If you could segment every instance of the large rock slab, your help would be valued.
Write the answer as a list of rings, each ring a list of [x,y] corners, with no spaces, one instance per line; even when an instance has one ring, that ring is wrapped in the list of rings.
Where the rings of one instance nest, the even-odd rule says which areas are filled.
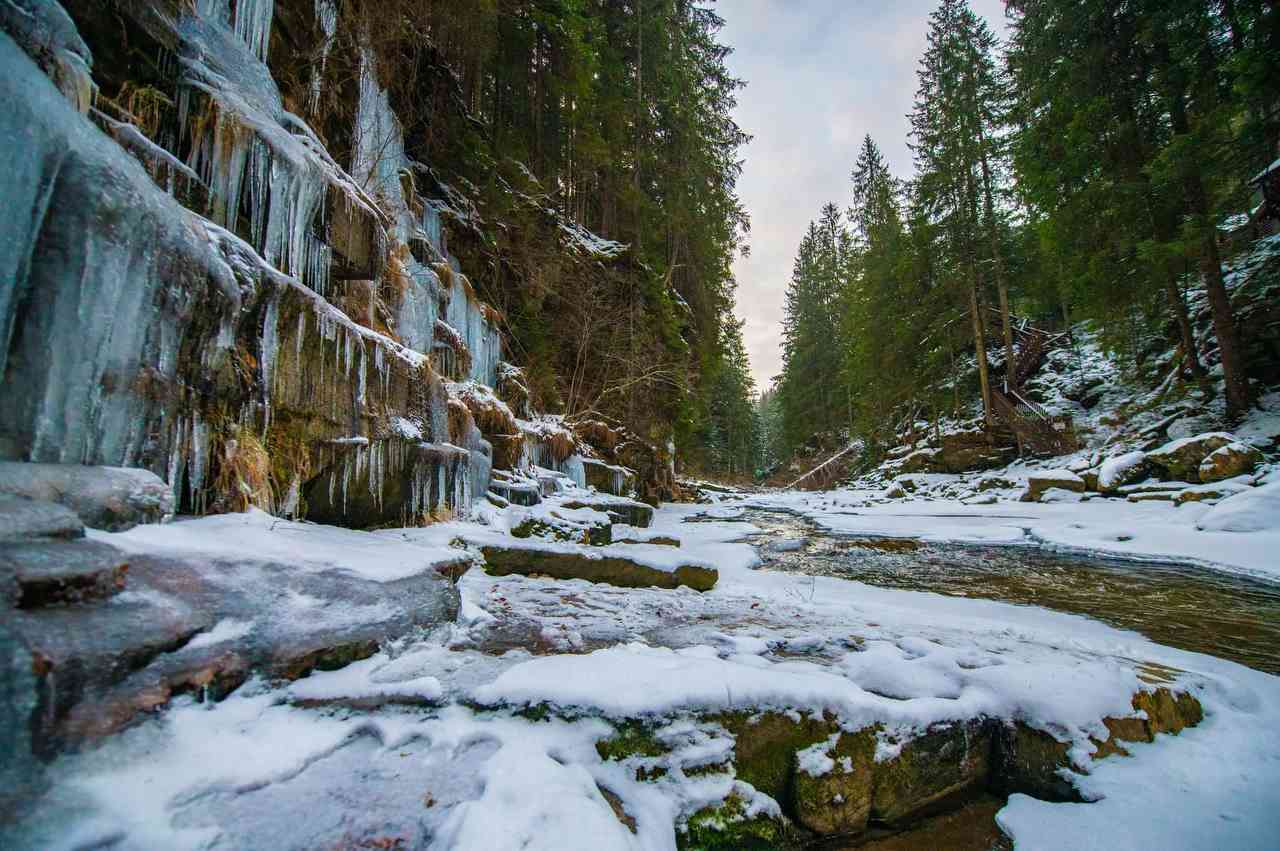
[[[629,469],[618,465],[612,465],[600,460],[583,458],[583,466],[587,485],[601,492],[618,496],[624,496],[635,491],[635,472]]]
[[[376,653],[379,645],[419,629],[454,621],[459,607],[458,591],[448,579],[426,564],[421,573],[389,581],[377,581],[342,569],[321,569],[270,558],[134,553],[130,553],[127,590],[103,601],[7,611],[3,615],[31,653],[36,674],[31,745],[40,756],[77,748],[120,730],[166,704],[176,694],[193,693],[203,698],[220,698],[256,671],[272,678],[296,679],[316,669],[333,669]]]
[[[578,579],[627,587],[655,587],[672,589],[684,585],[699,591],[711,590],[718,579],[718,571],[707,566],[683,564],[668,568],[652,565],[612,548],[570,549],[565,548],[549,549],[527,547],[488,545],[481,548],[485,561],[485,570],[492,575],[502,576],[516,574],[531,576],[547,576],[559,579]]]
[[[28,609],[51,605],[72,604],[107,598],[124,589],[128,564],[127,556],[116,548],[100,542],[80,539],[76,540],[45,540],[16,544],[0,544],[0,572],[12,571],[17,587],[16,607]]]
[[[575,498],[563,504],[565,508],[572,509],[588,508],[611,515],[615,522],[646,529],[652,522],[654,511],[653,507],[643,502],[625,497],[620,497],[603,494],[598,494],[588,498]]]
[[[138,468],[11,462],[0,461],[0,492],[64,505],[74,511],[85,525],[108,531],[123,531],[139,524],[160,522],[175,511],[171,487],[150,471]]]
[[[83,537],[85,532],[83,523],[73,511],[61,505],[19,497],[0,496],[0,542],[24,542],[42,538],[73,539]]]

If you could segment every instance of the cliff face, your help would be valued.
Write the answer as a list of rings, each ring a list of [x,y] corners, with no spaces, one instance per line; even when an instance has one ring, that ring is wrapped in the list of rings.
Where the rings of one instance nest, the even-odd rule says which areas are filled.
[[[123,0],[112,4],[17,0],[0,17],[0,97],[0,184],[8,213],[0,222],[0,363],[6,402],[0,409],[0,458],[145,467],[166,478],[182,511],[229,510],[254,504],[277,513],[351,525],[410,524],[468,510],[489,488],[494,436],[504,449],[500,462],[517,476],[531,473],[533,462],[584,478],[583,456],[596,454],[567,427],[510,407],[488,389],[502,384],[507,401],[520,402],[521,371],[505,362],[496,311],[480,301],[448,247],[440,215],[445,204],[418,194],[425,166],[406,157],[401,123],[380,83],[373,50],[358,56],[356,79],[326,80],[324,53],[340,22],[332,2],[274,4],[268,0]],[[265,61],[273,38],[277,55],[301,38],[320,54],[302,91],[343,105],[328,115],[325,134],[343,149],[341,159],[299,115]],[[639,454],[659,471],[652,449]]]

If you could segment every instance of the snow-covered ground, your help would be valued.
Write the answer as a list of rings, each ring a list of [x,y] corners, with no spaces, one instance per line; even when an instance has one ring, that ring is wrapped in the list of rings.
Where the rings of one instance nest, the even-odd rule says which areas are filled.
[[[883,724],[877,759],[891,758],[901,739],[931,723],[986,715],[1021,721],[1073,743],[1073,757],[1091,772],[1078,782],[1089,804],[1053,804],[1015,794],[998,819],[1020,848],[1273,848],[1280,821],[1280,679],[1220,659],[1168,648],[1092,620],[1032,607],[879,588],[833,578],[799,576],[762,569],[749,524],[733,519],[750,504],[787,508],[837,532],[1095,548],[1132,555],[1186,558],[1261,573],[1272,572],[1276,532],[1198,532],[1187,506],[1118,503],[963,505],[952,501],[868,505],[865,493],[837,492],[728,498],[717,506],[664,506],[642,537],[674,537],[681,546],[635,545],[636,555],[658,550],[719,568],[720,581],[712,591],[641,589],[517,576],[492,577],[473,567],[460,581],[464,604],[458,624],[390,643],[371,659],[282,686],[254,680],[220,704],[177,701],[170,710],[85,754],[60,758],[53,767],[54,789],[10,846],[47,849],[88,847],[149,848],[427,847],[435,849],[673,849],[683,819],[735,791],[757,811],[774,812],[777,805],[727,773],[692,770],[721,763],[734,741],[707,713],[736,708],[836,713],[847,729]],[[101,538],[128,545],[231,555],[239,548],[274,551],[285,539],[310,569],[336,568],[401,578],[457,555],[456,545],[499,537],[504,517],[490,512],[488,525],[459,522],[372,534],[273,522],[256,515],[204,519]],[[1205,706],[1205,722],[1178,735],[1129,746],[1132,756],[1091,763],[1089,735],[1104,735],[1099,718],[1130,713],[1129,699],[1153,671],[1168,671]],[[595,747],[624,718],[662,719],[657,735],[671,747],[662,779],[640,783],[633,768],[602,759]],[[416,706],[357,707],[377,698],[418,701]],[[618,806],[635,824],[634,833],[614,813]]]

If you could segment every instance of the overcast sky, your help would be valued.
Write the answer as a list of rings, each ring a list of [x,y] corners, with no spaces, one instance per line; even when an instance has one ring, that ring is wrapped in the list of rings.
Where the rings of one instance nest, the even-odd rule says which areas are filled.
[[[869,132],[884,152],[895,175],[909,177],[912,162],[907,146],[908,114],[915,92],[917,63],[924,48],[928,17],[937,0],[719,0],[714,7],[727,22],[720,38],[735,50],[727,61],[732,72],[749,83],[739,94],[736,121],[755,138],[744,150],[745,166],[738,190],[752,218],[751,255],[736,261],[738,315],[746,319],[744,334],[758,388],[764,391],[781,367],[781,323],[784,294],[795,252],[807,226],[827,200],[846,207],[850,197],[850,176],[860,140]],[[1003,0],[969,0],[972,7],[1002,36],[1004,32]]]

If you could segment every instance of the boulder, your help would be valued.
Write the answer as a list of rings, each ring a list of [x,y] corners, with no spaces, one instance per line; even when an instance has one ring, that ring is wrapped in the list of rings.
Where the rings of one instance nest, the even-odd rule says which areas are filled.
[[[510,504],[529,507],[539,504],[541,500],[540,490],[536,482],[503,481],[495,479],[491,482],[489,487],[490,491]]]
[[[1264,460],[1261,452],[1252,446],[1237,441],[1218,448],[1203,459],[1198,467],[1198,475],[1201,482],[1208,483],[1220,481],[1249,473]]]
[[[992,733],[990,725],[976,719],[968,722],[936,725],[903,745],[898,756],[877,766],[871,814],[876,821],[888,824],[901,823],[927,811],[948,799],[958,798],[987,785],[991,773]]]
[[[820,835],[859,833],[866,828],[872,807],[873,774],[875,769],[876,729],[868,728],[852,733],[840,732],[833,747],[824,742],[797,753],[797,765],[794,788],[794,805],[797,822]]]
[[[512,536],[524,539],[535,537],[547,540],[557,540],[599,546],[612,544],[612,525],[608,515],[588,509],[552,509],[540,511],[536,509],[518,521],[510,530]]]
[[[981,479],[977,485],[977,491],[982,492],[997,489],[1010,489],[1015,487],[1015,483],[1005,478],[996,476],[988,476]]]
[[[1022,502],[1040,502],[1045,493],[1052,489],[1056,489],[1076,493],[1085,493],[1085,482],[1080,476],[1066,469],[1059,469],[1034,473],[1028,476],[1027,488],[1021,497]]]
[[[621,466],[608,464],[600,460],[584,458],[583,463],[586,484],[600,492],[618,496],[622,496],[632,493],[635,489],[635,473],[627,468]]]
[[[1145,453],[1140,451],[1133,451],[1106,459],[1098,469],[1096,490],[1105,493],[1112,493],[1124,486],[1138,482],[1148,477],[1151,469]]]
[[[492,575],[501,576],[516,574],[548,576],[559,579],[577,579],[626,587],[655,587],[672,589],[685,585],[699,591],[711,590],[718,579],[718,570],[700,565],[679,565],[669,570],[645,564],[613,548],[605,550],[583,550],[563,551],[525,547],[489,545],[481,547],[485,562],[485,571]]]
[[[589,508],[610,515],[614,522],[630,525],[639,528],[647,528],[652,522],[654,510],[650,505],[630,498],[598,494],[589,498],[573,499],[564,503],[563,507],[569,509]]]
[[[139,524],[160,522],[174,513],[173,495],[170,486],[149,470],[133,468],[13,462],[0,462],[0,492],[64,505],[76,513],[85,525],[108,531],[124,531]]]
[[[1200,482],[1199,469],[1203,461],[1219,449],[1237,442],[1231,434],[1220,432],[1211,432],[1171,441],[1147,453],[1147,460],[1162,472],[1163,478],[1194,483]]]
[[[1069,756],[1071,745],[1044,731],[1031,728],[1020,721],[1000,725],[995,733],[994,761],[994,785],[997,791],[1008,793],[1019,792],[1051,802],[1079,802],[1083,800],[1070,778],[1073,766]]]

